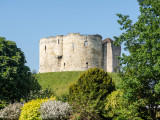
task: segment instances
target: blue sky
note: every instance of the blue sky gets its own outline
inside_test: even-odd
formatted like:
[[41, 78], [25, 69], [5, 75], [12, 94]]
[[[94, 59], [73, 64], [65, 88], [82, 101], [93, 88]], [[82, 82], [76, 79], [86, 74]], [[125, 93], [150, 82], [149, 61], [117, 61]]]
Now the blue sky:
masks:
[[66, 35], [69, 33], [76, 33], [78, 32], [82, 34], [100, 34], [104, 39], [109, 38], [113, 39], [113, 36], [118, 36], [123, 32], [119, 30], [120, 26], [117, 22], [118, 16], [117, 18], [116, 13], [121, 13], [126, 15], [130, 15], [130, 18], [136, 23], [138, 15], [140, 15], [138, 2], [135, 0], [0, 0], [0, 37], [6, 37], [7, 40], [11, 40], [15, 42], [20, 49], [24, 52], [27, 62], [27, 66], [29, 66], [33, 71], [34, 69], [38, 71], [39, 67], [39, 42], [40, 38], [53, 36], [60, 35]]

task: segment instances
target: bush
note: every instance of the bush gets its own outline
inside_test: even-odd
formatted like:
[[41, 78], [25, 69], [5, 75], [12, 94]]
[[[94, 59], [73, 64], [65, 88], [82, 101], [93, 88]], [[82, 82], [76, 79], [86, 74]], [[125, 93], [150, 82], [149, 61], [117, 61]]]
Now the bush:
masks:
[[84, 100], [85, 101], [91, 102], [89, 101], [95, 102], [97, 103], [95, 107], [98, 111], [99, 110], [100, 115], [104, 114], [102, 113], [105, 113], [105, 109], [104, 104], [106, 100], [107, 95], [108, 95], [115, 89], [115, 85], [111, 78], [109, 76], [103, 69], [97, 68], [92, 68], [85, 72], [80, 76], [76, 82], [77, 83], [72, 84], [69, 88], [69, 100], [71, 103], [75, 102], [83, 104]]
[[56, 95], [55, 94], [50, 88], [49, 88], [45, 88], [47, 89], [41, 90], [43, 89], [35, 91], [30, 91], [30, 93], [27, 99], [24, 100], [29, 101], [35, 99], [35, 100], [38, 99], [42, 99], [49, 98]]
[[8, 103], [8, 102], [4, 100], [0, 100], [0, 109], [2, 109], [9, 104]]
[[24, 107], [23, 105], [19, 120], [40, 120], [40, 116], [41, 114], [39, 110], [42, 103], [49, 100], [55, 100], [55, 98], [51, 98], [49, 99], [42, 99], [32, 100], [29, 102], [24, 104]]
[[68, 120], [102, 120], [102, 119], [99, 115], [98, 109], [97, 111], [95, 108], [95, 107], [97, 103], [95, 102], [96, 103], [86, 101], [83, 103], [73, 103], [72, 105], [72, 109], [73, 109], [69, 118], [71, 118]]
[[24, 104], [17, 103], [13, 103], [15, 104], [10, 104], [0, 111], [0, 119], [7, 120], [18, 120], [19, 116], [20, 116], [21, 108], [23, 105]]
[[68, 101], [67, 97], [68, 99], [68, 94], [56, 95], [55, 93], [56, 99], [56, 100], [64, 102], [67, 102]]
[[106, 99], [107, 99], [105, 108], [107, 112], [107, 117], [113, 118], [115, 116], [119, 115], [120, 108], [121, 110], [124, 103], [125, 105], [124, 101], [125, 102], [122, 96], [123, 96], [123, 91], [119, 90], [116, 91], [114, 91], [109, 95], [108, 95]]
[[40, 118], [42, 118], [42, 120], [65, 120], [69, 115], [71, 111], [71, 108], [69, 104], [68, 103], [60, 102], [62, 101], [58, 101], [54, 100], [56, 101], [49, 101], [51, 100], [47, 101], [43, 103], [42, 104], [40, 110], [41, 114]]
[[138, 98], [140, 99], [138, 101], [133, 103], [129, 103], [128, 100], [123, 97], [124, 92], [123, 91], [123, 90], [118, 89], [120, 90], [114, 91], [109, 95], [108, 94], [105, 108], [107, 112], [107, 117], [113, 120], [131, 120], [129, 119], [137, 120], [148, 119], [148, 115], [149, 116], [146, 111], [147, 111], [146, 106], [146, 101], [142, 99]]

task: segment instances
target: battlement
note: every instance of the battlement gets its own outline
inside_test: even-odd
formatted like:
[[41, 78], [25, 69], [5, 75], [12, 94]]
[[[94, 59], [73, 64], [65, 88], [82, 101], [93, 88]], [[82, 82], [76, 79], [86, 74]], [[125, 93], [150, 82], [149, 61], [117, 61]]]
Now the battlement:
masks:
[[39, 72], [41, 73], [46, 72], [67, 71], [84, 71], [89, 69], [90, 68], [99, 67], [109, 72], [114, 72], [116, 68], [117, 70], [119, 61], [114, 57], [120, 55], [121, 52], [120, 47], [113, 46], [113, 42], [110, 38], [106, 38], [103, 42], [102, 40], [102, 36], [97, 34], [95, 35], [83, 35], [79, 33], [70, 33], [67, 35], [58, 35], [54, 37], [53, 36], [47, 37], [40, 39], [40, 65]]

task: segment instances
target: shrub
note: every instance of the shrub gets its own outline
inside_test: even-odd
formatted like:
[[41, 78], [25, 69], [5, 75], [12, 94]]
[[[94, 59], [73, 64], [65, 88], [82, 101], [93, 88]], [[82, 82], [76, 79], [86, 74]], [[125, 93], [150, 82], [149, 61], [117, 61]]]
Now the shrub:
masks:
[[99, 115], [98, 109], [97, 111], [95, 108], [95, 107], [97, 103], [95, 102], [96, 103], [85, 101], [87, 102], [81, 103], [73, 103], [72, 105], [72, 109], [73, 109], [70, 116], [69, 117], [70, 119], [68, 120], [102, 120], [102, 119]]
[[19, 116], [20, 116], [21, 108], [23, 105], [24, 104], [17, 103], [13, 103], [15, 104], [10, 104], [0, 111], [0, 118], [4, 120], [18, 120]]
[[137, 120], [148, 119], [148, 115], [146, 111], [147, 110], [146, 107], [146, 101], [144, 99], [140, 99], [140, 97], [138, 101], [133, 103], [129, 103], [127, 99], [123, 97], [124, 92], [123, 91], [123, 90], [118, 89], [120, 90], [114, 91], [109, 95], [108, 94], [105, 108], [107, 112], [107, 117], [112, 119], [115, 120], [131, 120], [129, 119]]
[[114, 83], [107, 73], [102, 69], [98, 68], [92, 68], [85, 72], [80, 76], [76, 82], [77, 83], [72, 84], [69, 88], [69, 100], [71, 103], [76, 102], [83, 104], [84, 101], [88, 101], [88, 102], [92, 101], [93, 102], [97, 102], [96, 106], [94, 107], [98, 110], [101, 116], [105, 111], [104, 106], [105, 106], [104, 104], [106, 100], [106, 96], [110, 94], [115, 88], [115, 84]]
[[68, 99], [68, 94], [64, 94], [60, 95], [54, 95], [56, 96], [56, 100], [64, 102], [67, 102], [68, 101], [67, 97]]
[[30, 91], [30, 93], [27, 99], [25, 100], [28, 101], [35, 99], [42, 99], [49, 98], [56, 95], [55, 94], [50, 88], [49, 88], [47, 88], [43, 90], [42, 89], [37, 91]]
[[107, 96], [106, 101], [107, 99], [105, 108], [107, 112], [107, 117], [113, 118], [113, 117], [118, 115], [119, 114], [119, 110], [123, 108], [122, 107], [125, 101], [124, 100], [122, 96], [123, 96], [123, 91], [120, 90], [114, 91], [109, 95]]
[[32, 100], [29, 102], [24, 104], [24, 107], [23, 105], [19, 120], [40, 120], [39, 116], [41, 115], [40, 111], [39, 110], [42, 103], [43, 102], [50, 100], [55, 100], [55, 98], [51, 98], [49, 99], [42, 99]]
[[0, 109], [2, 109], [9, 104], [8, 103], [8, 102], [4, 100], [0, 100]]
[[56, 101], [49, 101], [51, 100], [47, 101], [43, 103], [42, 104], [40, 110], [41, 114], [40, 118], [41, 116], [42, 120], [61, 120], [66, 119], [68, 115], [69, 115], [71, 111], [71, 107], [70, 106], [66, 101], [66, 103], [59, 101], [54, 100]]

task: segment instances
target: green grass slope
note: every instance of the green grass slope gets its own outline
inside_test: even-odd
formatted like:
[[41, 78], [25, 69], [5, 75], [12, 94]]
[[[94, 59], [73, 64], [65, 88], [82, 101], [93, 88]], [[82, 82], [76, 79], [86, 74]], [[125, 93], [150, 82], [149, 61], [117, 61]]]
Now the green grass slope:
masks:
[[118, 74], [119, 73], [108, 73], [110, 77], [111, 77], [115, 84], [116, 88], [117, 89], [118, 89], [121, 81], [121, 79]]
[[[56, 94], [56, 95], [60, 96], [64, 94], [68, 94], [68, 88], [70, 84], [74, 83], [78, 79], [79, 75], [83, 73], [85, 71], [67, 71], [63, 72], [58, 72], [42, 73], [38, 74], [37, 77], [39, 83], [42, 87], [42, 89], [49, 88], [55, 92]], [[109, 73], [109, 77], [110, 75], [115, 83], [115, 85], [118, 86], [120, 82], [120, 79], [117, 73]], [[115, 87], [117, 88], [119, 87]]]
[[48, 87], [56, 93], [56, 95], [60, 96], [64, 94], [68, 94], [68, 86], [72, 83], [73, 83], [78, 79], [79, 75], [83, 73], [85, 71], [67, 71], [63, 72], [55, 72], [45, 73], [41, 73], [36, 76], [40, 85], [42, 86], [42, 89], [48, 88]]

